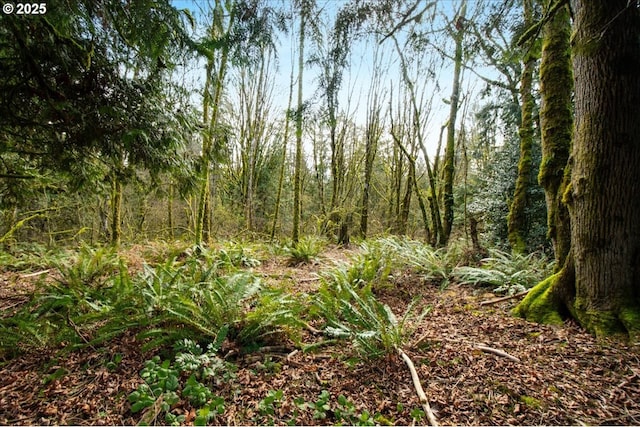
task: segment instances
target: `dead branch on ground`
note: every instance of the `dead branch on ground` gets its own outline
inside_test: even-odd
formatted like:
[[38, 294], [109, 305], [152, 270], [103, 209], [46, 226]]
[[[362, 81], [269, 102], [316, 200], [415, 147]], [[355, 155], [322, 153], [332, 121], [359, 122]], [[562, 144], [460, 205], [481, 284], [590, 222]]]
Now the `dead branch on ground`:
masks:
[[480, 306], [490, 305], [504, 301], [517, 298], [525, 295], [528, 294], [529, 290], [525, 291], [512, 295], [489, 300], [483, 301], [480, 303]]
[[413, 363], [406, 353], [401, 349], [397, 348], [398, 353], [399, 353], [408, 367], [410, 371], [414, 386], [419, 398], [430, 425], [435, 427], [439, 425], [430, 407], [429, 402], [423, 389], [420, 382], [417, 372]]

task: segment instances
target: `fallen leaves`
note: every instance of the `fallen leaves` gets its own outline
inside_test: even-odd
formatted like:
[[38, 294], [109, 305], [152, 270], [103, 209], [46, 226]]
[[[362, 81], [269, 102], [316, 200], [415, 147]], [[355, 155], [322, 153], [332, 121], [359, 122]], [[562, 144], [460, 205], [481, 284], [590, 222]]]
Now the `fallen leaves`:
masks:
[[[408, 273], [396, 275], [394, 285], [380, 290], [377, 296], [397, 313], [402, 313], [413, 296], [420, 295], [433, 309], [417, 328], [405, 351], [413, 361], [434, 414], [441, 424], [469, 425], [614, 424], [640, 424], [640, 348], [613, 341], [597, 340], [571, 322], [559, 327], [533, 324], [510, 316], [509, 310], [516, 301], [506, 300], [487, 306], [480, 306], [482, 300], [492, 297], [465, 286], [451, 286], [444, 292]], [[252, 354], [250, 358], [236, 351], [227, 359], [238, 367], [234, 377], [219, 384], [214, 393], [225, 398], [225, 413], [213, 421], [222, 425], [262, 423], [258, 406], [270, 390], [283, 389], [283, 401], [273, 414], [275, 424], [284, 424], [295, 419], [296, 424], [313, 425], [332, 423], [331, 412], [323, 419], [314, 419], [312, 410], [301, 410], [293, 399], [315, 402], [321, 392], [327, 389], [333, 406], [339, 395], [344, 395], [359, 412], [377, 413], [395, 424], [408, 425], [427, 421], [414, 419], [420, 403], [411, 384], [411, 377], [399, 356], [393, 355], [372, 362], [355, 359], [347, 343], [317, 347], [316, 352], [289, 351], [287, 355]], [[141, 353], [140, 344], [130, 332], [96, 350], [89, 348], [74, 352], [49, 350], [36, 354], [27, 354], [3, 364], [0, 369], [0, 424], [15, 425], [35, 424], [130, 425], [140, 422], [141, 414], [132, 414], [126, 397], [140, 384], [139, 372], [150, 355]], [[318, 283], [303, 280], [298, 289], [295, 280], [314, 276], [321, 264], [296, 270], [276, 261], [263, 263], [264, 273], [271, 277], [290, 277], [294, 291], [313, 292]], [[185, 415], [185, 423], [192, 424], [198, 412], [182, 401], [176, 411]], [[482, 351], [478, 344], [507, 353], [521, 362]], [[14, 301], [8, 293], [0, 296], [0, 306], [10, 307]], [[110, 370], [106, 367], [115, 354], [122, 354], [122, 361]], [[321, 337], [306, 330], [305, 343], [317, 342]], [[267, 369], [269, 362], [277, 361], [277, 371]], [[332, 258], [340, 258], [337, 250]]]

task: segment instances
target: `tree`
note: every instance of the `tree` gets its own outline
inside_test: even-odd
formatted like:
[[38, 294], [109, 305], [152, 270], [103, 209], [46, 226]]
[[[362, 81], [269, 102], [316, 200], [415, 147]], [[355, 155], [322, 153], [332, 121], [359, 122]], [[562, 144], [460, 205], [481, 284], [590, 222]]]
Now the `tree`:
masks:
[[292, 238], [293, 242], [298, 243], [300, 231], [301, 207], [302, 180], [303, 158], [303, 146], [302, 142], [303, 130], [303, 81], [305, 32], [307, 31], [307, 25], [313, 26], [315, 24], [311, 20], [311, 16], [315, 8], [315, 0], [299, 0], [299, 15], [300, 19], [299, 34], [298, 71], [297, 106], [295, 120], [296, 129], [295, 127], [296, 144], [294, 170], [294, 182], [293, 221]]
[[[527, 195], [532, 167], [532, 151], [534, 139], [534, 122], [533, 118], [535, 102], [532, 92], [534, 70], [537, 60], [534, 40], [526, 50], [523, 60], [524, 66], [522, 72], [520, 84], [521, 114], [521, 119], [519, 132], [520, 140], [520, 156], [515, 190], [508, 217], [508, 239], [514, 253], [524, 253], [526, 249], [527, 216], [526, 212], [529, 202]], [[533, 25], [533, 0], [524, 0], [524, 19], [525, 29]]]
[[367, 97], [367, 109], [365, 138], [364, 173], [363, 180], [362, 197], [360, 205], [360, 234], [362, 238], [367, 238], [369, 215], [369, 204], [374, 163], [378, 148], [379, 141], [381, 137], [384, 126], [381, 117], [381, 100], [384, 95], [380, 93], [380, 74], [381, 65], [379, 49], [377, 47], [374, 52], [374, 74], [370, 84], [370, 88]]
[[640, 10], [637, 3], [624, 0], [574, 0], [571, 5], [574, 12], [573, 66], [575, 90], [575, 118], [573, 147], [570, 161], [572, 178], [563, 195], [568, 206], [571, 226], [571, 250], [561, 270], [536, 286], [516, 309], [516, 313], [536, 321], [560, 322], [563, 314], [569, 314], [588, 330], [598, 335], [626, 333], [635, 340], [640, 336], [640, 211], [640, 103], [640, 81], [637, 77], [640, 61], [638, 42], [640, 35]]
[[290, 75], [289, 92], [287, 106], [284, 116], [284, 128], [282, 140], [282, 154], [280, 160], [281, 161], [279, 173], [277, 191], [274, 211], [270, 234], [270, 242], [272, 242], [274, 238], [279, 218], [279, 215], [286, 164], [287, 149], [289, 136], [291, 109], [294, 86], [294, 76], [295, 64], [292, 60]]
[[453, 210], [454, 206], [453, 184], [455, 167], [454, 163], [455, 157], [455, 142], [456, 122], [459, 105], [461, 71], [463, 59], [463, 44], [465, 33], [465, 18], [467, 5], [465, 0], [463, 0], [456, 17], [456, 31], [453, 35], [455, 42], [454, 72], [451, 97], [450, 98], [450, 109], [444, 158], [444, 179], [442, 233], [440, 237], [440, 244], [446, 245], [450, 236], [453, 224], [454, 216]]
[[[77, 189], [89, 184], [100, 192], [103, 181], [110, 180], [112, 185], [112, 242], [117, 243], [120, 236], [120, 208], [123, 182], [134, 178], [136, 169], [145, 169], [155, 174], [171, 168], [180, 148], [190, 138], [178, 124], [185, 117], [166, 102], [165, 89], [169, 84], [165, 71], [172, 68], [182, 49], [191, 45], [184, 32], [183, 16], [166, 1], [153, 2], [143, 1], [131, 5], [115, 0], [96, 2], [76, 0], [50, 3], [47, 14], [26, 19], [16, 15], [0, 16], [3, 60], [1, 67], [0, 88], [4, 94], [0, 109], [0, 157], [9, 170], [27, 170], [31, 173], [55, 173], [58, 193], [70, 188]], [[15, 162], [14, 155], [20, 155], [20, 161]]]
[[[208, 32], [209, 40], [204, 41], [212, 45], [213, 49], [206, 51], [207, 60], [203, 98], [203, 117], [204, 131], [202, 137], [202, 155], [200, 169], [200, 186], [195, 231], [195, 244], [200, 245], [203, 241], [208, 241], [210, 234], [211, 210], [211, 166], [221, 149], [224, 137], [220, 131], [219, 118], [221, 101], [231, 48], [232, 33], [237, 16], [237, 9], [235, 3], [231, 3], [226, 26], [224, 21], [225, 11], [221, 0], [216, 0], [213, 11], [212, 22]], [[220, 45], [219, 55], [215, 55]]]
[[221, 105], [226, 88], [225, 84], [230, 67], [235, 64], [258, 64], [265, 49], [273, 47], [274, 28], [280, 25], [280, 16], [273, 9], [259, 1], [250, 3], [240, 0], [227, 1], [215, 0], [213, 7], [211, 21], [206, 36], [198, 46], [200, 51], [207, 58], [205, 87], [203, 93], [203, 118], [202, 151], [200, 170], [201, 178], [195, 228], [195, 241], [196, 245], [209, 239], [212, 214], [213, 171], [222, 158], [221, 154], [226, 147], [228, 130], [222, 121]]
[[573, 81], [571, 66], [570, 39], [571, 29], [568, 4], [563, 4], [555, 11], [551, 10], [553, 3], [549, 0], [546, 5], [547, 13], [555, 13], [543, 27], [542, 54], [540, 69], [541, 99], [540, 119], [543, 157], [538, 177], [540, 185], [544, 188], [547, 210], [547, 234], [553, 245], [557, 271], [563, 266], [569, 252], [571, 236], [567, 206], [561, 201], [570, 177], [570, 170], [567, 166], [570, 152], [573, 121], [572, 101]]
[[259, 175], [264, 157], [264, 152], [267, 147], [269, 136], [273, 130], [269, 128], [269, 117], [273, 87], [273, 81], [271, 73], [273, 52], [265, 50], [259, 64], [257, 72], [251, 67], [241, 67], [238, 83], [239, 98], [238, 125], [237, 135], [239, 140], [239, 153], [241, 170], [242, 202], [244, 207], [246, 230], [253, 231], [255, 226], [256, 194], [259, 181]]

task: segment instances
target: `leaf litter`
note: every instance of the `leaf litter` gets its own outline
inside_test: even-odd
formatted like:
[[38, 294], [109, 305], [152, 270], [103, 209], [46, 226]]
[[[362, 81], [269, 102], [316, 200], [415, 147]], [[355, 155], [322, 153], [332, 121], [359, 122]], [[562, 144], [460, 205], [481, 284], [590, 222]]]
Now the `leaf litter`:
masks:
[[[414, 362], [430, 404], [439, 422], [444, 425], [640, 425], [640, 346], [612, 340], [596, 339], [568, 320], [562, 327], [534, 324], [511, 316], [509, 312], [518, 300], [509, 300], [490, 306], [479, 305], [489, 296], [476, 288], [453, 284], [444, 290], [408, 272], [394, 277], [392, 285], [377, 289], [377, 296], [397, 314], [403, 312], [411, 299], [418, 295], [433, 309], [419, 324], [404, 350]], [[225, 412], [211, 422], [223, 425], [271, 423], [275, 424], [324, 425], [332, 423], [338, 397], [344, 395], [358, 413], [378, 414], [375, 423], [402, 425], [426, 423], [426, 419], [416, 418], [420, 403], [412, 386], [410, 375], [399, 355], [391, 355], [371, 361], [357, 359], [348, 343], [323, 346], [309, 352], [296, 351], [292, 342], [276, 343], [289, 353], [238, 353], [229, 360], [238, 367], [234, 377], [220, 384], [213, 392], [225, 399]], [[131, 413], [127, 396], [142, 383], [139, 373], [152, 354], [142, 352], [134, 332], [130, 331], [98, 348], [87, 347], [72, 352], [59, 348], [25, 354], [0, 364], [0, 425], [136, 425], [143, 415]], [[311, 293], [318, 285], [319, 270], [346, 256], [333, 248], [323, 261], [295, 268], [276, 258], [254, 270], [268, 281], [289, 280], [293, 291]], [[271, 390], [283, 390], [283, 398], [268, 420], [260, 414], [259, 404]], [[316, 402], [323, 391], [328, 391], [330, 407], [322, 418], [298, 402]], [[185, 424], [194, 424], [195, 410], [186, 402], [180, 402], [175, 409], [185, 414]], [[16, 291], [0, 293], [0, 307], [14, 308]], [[502, 350], [521, 362], [480, 350], [478, 345]], [[18, 288], [15, 273], [3, 273], [2, 281]], [[303, 341], [309, 343], [323, 339], [307, 330]], [[23, 288], [31, 291], [33, 282], [24, 279]], [[117, 355], [118, 364], [111, 363]], [[265, 369], [268, 364], [277, 368]]]

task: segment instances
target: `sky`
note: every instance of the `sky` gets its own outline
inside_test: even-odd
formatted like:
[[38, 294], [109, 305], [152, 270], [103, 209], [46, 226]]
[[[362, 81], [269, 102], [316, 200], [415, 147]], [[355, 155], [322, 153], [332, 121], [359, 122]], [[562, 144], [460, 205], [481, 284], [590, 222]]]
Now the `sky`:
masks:
[[[382, 52], [382, 85], [387, 87], [387, 94], [392, 86], [395, 92], [394, 97], [398, 98], [398, 86], [402, 78], [399, 66], [399, 56], [391, 39], [387, 39], [382, 45], [378, 45], [377, 40], [370, 36], [353, 42], [350, 58], [350, 64], [344, 74], [342, 89], [339, 99], [341, 108], [359, 125], [364, 125], [367, 106], [367, 96], [373, 75], [375, 50]], [[410, 74], [419, 95], [427, 99], [433, 98], [426, 134], [427, 150], [430, 157], [435, 155], [441, 126], [446, 123], [449, 113], [449, 105], [447, 101], [451, 94], [451, 84], [453, 77], [453, 61], [440, 58], [436, 51], [427, 46], [422, 53], [411, 59], [417, 61], [427, 62], [433, 60], [438, 61], [437, 74], [428, 79], [423, 70], [420, 75], [414, 72]], [[285, 111], [288, 98], [292, 60], [297, 74], [297, 41], [298, 21], [288, 35], [280, 35], [278, 49], [278, 68], [275, 74], [274, 106], [281, 114]], [[462, 90], [466, 95], [465, 101], [469, 103], [467, 109], [473, 109], [483, 85], [473, 74], [463, 70], [462, 81]], [[437, 9], [437, 16], [433, 26], [442, 28], [446, 19], [451, 20], [460, 4], [460, 0], [437, 0], [436, 6], [428, 10], [427, 14]], [[317, 0], [318, 9], [322, 11], [316, 21], [325, 26], [331, 26], [336, 13], [347, 0]], [[311, 66], [304, 70], [303, 89], [305, 101], [318, 101], [317, 91], [318, 67]], [[206, 8], [207, 0], [174, 0], [173, 4], [178, 8], [188, 8], [197, 19], [202, 17], [202, 8]], [[396, 33], [401, 44], [406, 40], [407, 32], [412, 26], [408, 25]], [[291, 6], [291, 0], [271, 0], [274, 6]], [[478, 68], [474, 71], [493, 78], [495, 73], [488, 69]], [[305, 45], [305, 56], [309, 56], [314, 50], [311, 43]], [[469, 9], [472, 14], [478, 1], [469, 0]], [[384, 115], [388, 108], [388, 99], [385, 99], [382, 111]], [[422, 10], [427, 1], [423, 1], [415, 10]], [[451, 49], [451, 40], [444, 38], [442, 42], [450, 44], [447, 49]], [[423, 20], [419, 28], [427, 28]], [[392, 28], [395, 22], [391, 22], [388, 27]], [[204, 63], [200, 69], [204, 71]]]

